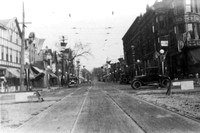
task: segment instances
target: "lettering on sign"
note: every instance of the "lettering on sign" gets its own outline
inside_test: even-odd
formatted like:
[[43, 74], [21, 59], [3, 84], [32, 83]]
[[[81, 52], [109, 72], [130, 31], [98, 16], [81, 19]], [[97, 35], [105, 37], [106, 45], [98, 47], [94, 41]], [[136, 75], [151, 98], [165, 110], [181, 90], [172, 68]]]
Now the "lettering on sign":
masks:
[[197, 40], [191, 39], [191, 41], [190, 41], [185, 45], [188, 47], [200, 47], [200, 40]]

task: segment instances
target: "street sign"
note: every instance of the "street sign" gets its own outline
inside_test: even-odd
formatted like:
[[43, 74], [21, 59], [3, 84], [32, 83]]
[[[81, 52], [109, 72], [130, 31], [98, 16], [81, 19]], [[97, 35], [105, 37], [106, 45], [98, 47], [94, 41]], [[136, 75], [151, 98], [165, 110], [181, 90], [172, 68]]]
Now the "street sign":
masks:
[[168, 46], [168, 41], [161, 41], [161, 46], [166, 47]]

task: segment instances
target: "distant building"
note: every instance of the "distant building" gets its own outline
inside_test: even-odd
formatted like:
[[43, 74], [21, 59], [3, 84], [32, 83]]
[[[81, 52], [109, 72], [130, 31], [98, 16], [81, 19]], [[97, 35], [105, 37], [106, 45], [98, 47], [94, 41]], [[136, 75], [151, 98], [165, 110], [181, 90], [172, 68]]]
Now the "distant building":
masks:
[[0, 21], [0, 70], [1, 76], [6, 76], [9, 86], [10, 90], [15, 89], [12, 87], [18, 87], [19, 85], [20, 71], [21, 61], [20, 57], [21, 49], [22, 35], [17, 18], [11, 18], [13, 19], [1, 20]]
[[187, 77], [190, 74], [200, 73], [200, 15], [200, 0], [164, 0], [159, 2], [157, 0], [152, 7], [147, 6], [146, 13], [137, 17], [131, 26], [123, 37], [124, 57], [130, 73], [132, 77], [138, 74], [146, 74], [146, 68], [155, 67], [159, 69], [159, 72], [161, 72], [161, 61], [159, 52], [162, 48], [165, 52], [165, 57], [164, 72], [172, 78], [183, 76]]

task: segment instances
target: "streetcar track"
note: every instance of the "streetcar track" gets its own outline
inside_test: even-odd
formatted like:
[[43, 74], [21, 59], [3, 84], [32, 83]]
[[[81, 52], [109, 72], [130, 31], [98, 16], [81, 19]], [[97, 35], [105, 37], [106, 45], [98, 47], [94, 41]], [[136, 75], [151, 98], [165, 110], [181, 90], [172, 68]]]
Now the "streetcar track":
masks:
[[[189, 119], [194, 121], [200, 123], [200, 120], [197, 119], [189, 115], [184, 115], [175, 111], [169, 109], [155, 104], [146, 100], [142, 99], [138, 97], [133, 97], [136, 99], [140, 101], [142, 101], [146, 103], [161, 109], [163, 109], [172, 113], [178, 115], [182, 117], [185, 117], [185, 119]], [[131, 94], [128, 92], [117, 89], [114, 89], [120, 92], [121, 93], [125, 93], [127, 95]], [[114, 100], [111, 96], [110, 97]]]
[[[135, 95], [136, 97], [133, 97], [136, 99], [144, 102], [153, 106], [155, 106], [161, 109], [163, 109], [167, 111], [171, 112], [178, 115], [182, 117], [185, 117], [186, 118], [194, 121], [200, 123], [200, 120], [197, 119], [191, 115], [183, 114], [177, 112], [169, 109], [162, 106], [160, 106], [154, 103], [141, 98], [137, 97], [137, 94]], [[119, 91], [123, 93], [130, 94], [129, 92], [123, 91], [116, 89]]]
[[119, 108], [119, 110], [120, 110], [129, 118], [134, 122], [136, 126], [138, 126], [141, 131], [145, 133], [147, 133], [141, 125], [140, 127], [140, 124], [129, 115], [117, 102], [105, 91], [101, 91], [108, 97], [109, 97], [109, 99], [113, 102], [115, 106]]
[[90, 87], [87, 91], [87, 93], [81, 105], [81, 107], [76, 118], [75, 123], [74, 121], [71, 131], [70, 129], [70, 133], [73, 133], [75, 130], [77, 123], [79, 119], [84, 106], [89, 93], [89, 90], [92, 88]]

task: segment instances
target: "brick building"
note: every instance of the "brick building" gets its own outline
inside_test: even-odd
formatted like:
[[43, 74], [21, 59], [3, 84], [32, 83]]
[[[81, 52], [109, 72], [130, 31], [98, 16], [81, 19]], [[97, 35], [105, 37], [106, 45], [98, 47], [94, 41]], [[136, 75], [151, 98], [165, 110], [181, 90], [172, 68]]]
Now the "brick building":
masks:
[[146, 73], [146, 68], [153, 67], [159, 68], [158, 69], [161, 74], [161, 65], [160, 54], [159, 52], [162, 48], [165, 52], [164, 54], [165, 56], [164, 73], [168, 75], [172, 78], [183, 76], [187, 76], [190, 74], [200, 73], [200, 15], [200, 1], [196, 0], [164, 0], [160, 2], [156, 1], [153, 6], [146, 8], [146, 13], [137, 17], [122, 39], [123, 41], [124, 52], [125, 60], [127, 64], [129, 69], [129, 73], [133, 76]]

